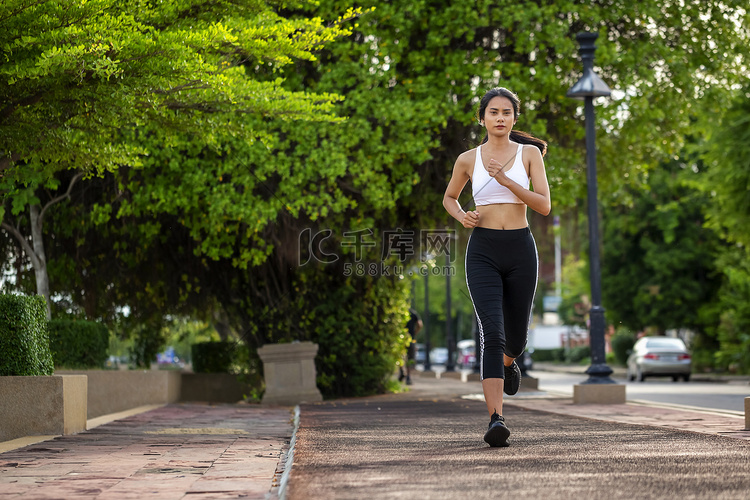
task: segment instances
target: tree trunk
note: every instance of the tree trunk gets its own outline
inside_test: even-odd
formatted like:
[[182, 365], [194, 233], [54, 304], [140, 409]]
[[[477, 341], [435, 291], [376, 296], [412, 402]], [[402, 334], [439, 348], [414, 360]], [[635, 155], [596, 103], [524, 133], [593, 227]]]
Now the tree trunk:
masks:
[[218, 333], [222, 342], [228, 341], [232, 336], [232, 330], [227, 319], [226, 313], [222, 311], [218, 312], [214, 312], [213, 317], [212, 325]]
[[51, 319], [50, 290], [43, 236], [43, 220], [47, 209], [59, 202], [69, 198], [74, 184], [84, 175], [78, 172], [72, 178], [65, 193], [49, 201], [43, 208], [39, 205], [30, 205], [31, 237], [32, 242], [30, 246], [27, 239], [18, 228], [0, 219], [0, 227], [16, 238], [24, 251], [29, 257], [34, 268], [37, 288], [37, 294], [42, 296], [46, 299], [47, 319]]
[[37, 289], [37, 294], [42, 296], [46, 299], [47, 320], [51, 319], [50, 294], [49, 279], [47, 269], [42, 227], [42, 221], [40, 217], [41, 210], [39, 205], [31, 205], [30, 209], [31, 231], [33, 250], [36, 259], [32, 259], [35, 274]]

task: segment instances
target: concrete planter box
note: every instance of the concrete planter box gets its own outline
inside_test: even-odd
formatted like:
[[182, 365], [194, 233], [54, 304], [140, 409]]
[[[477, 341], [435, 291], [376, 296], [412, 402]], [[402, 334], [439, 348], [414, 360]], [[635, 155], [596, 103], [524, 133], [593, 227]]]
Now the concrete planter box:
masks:
[[303, 402], [322, 401], [322, 396], [316, 385], [316, 371], [314, 360], [318, 350], [318, 345], [311, 342], [298, 342], [287, 344], [274, 344], [266, 345], [257, 350], [263, 364], [266, 389], [262, 400], [264, 404], [293, 405]]
[[54, 375], [52, 376], [14, 376], [0, 377], [0, 442], [33, 435], [57, 435], [72, 434], [86, 430], [87, 410], [87, 377], [78, 375]]
[[153, 370], [62, 370], [49, 377], [0, 377], [0, 442], [28, 436], [72, 434], [86, 430], [86, 420], [149, 405], [160, 405], [183, 401], [203, 401], [211, 403], [235, 403], [244, 399], [251, 388], [240, 383], [237, 376], [228, 374], [200, 374]]
[[88, 377], [87, 415], [89, 419], [138, 407], [148, 405], [173, 403], [179, 400], [181, 389], [181, 373], [177, 371], [141, 370], [122, 371], [118, 370], [92, 370], [70, 371], [57, 371], [56, 374], [75, 375], [84, 375]]

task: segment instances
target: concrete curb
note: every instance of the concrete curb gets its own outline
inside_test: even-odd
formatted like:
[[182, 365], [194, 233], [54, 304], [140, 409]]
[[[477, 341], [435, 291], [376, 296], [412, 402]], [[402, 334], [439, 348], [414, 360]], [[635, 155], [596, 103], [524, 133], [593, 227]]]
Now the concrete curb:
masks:
[[284, 461], [283, 470], [279, 486], [278, 497], [281, 500], [285, 500], [286, 496], [287, 488], [291, 474], [294, 460], [294, 455], [297, 433], [299, 429], [300, 415], [300, 408], [298, 404], [294, 410], [294, 422], [292, 435], [287, 453]]

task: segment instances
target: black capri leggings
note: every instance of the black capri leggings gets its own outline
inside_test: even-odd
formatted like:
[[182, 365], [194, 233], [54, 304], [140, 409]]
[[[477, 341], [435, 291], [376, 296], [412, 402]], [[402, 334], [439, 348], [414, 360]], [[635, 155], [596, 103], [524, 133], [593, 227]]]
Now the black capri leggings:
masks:
[[522, 354], [526, 345], [533, 301], [536, 289], [538, 273], [538, 258], [536, 245], [529, 228], [504, 230], [475, 227], [470, 237], [466, 254], [466, 274], [467, 284], [478, 322], [479, 336], [480, 376], [482, 380], [489, 378], [504, 378], [503, 354], [516, 358]]

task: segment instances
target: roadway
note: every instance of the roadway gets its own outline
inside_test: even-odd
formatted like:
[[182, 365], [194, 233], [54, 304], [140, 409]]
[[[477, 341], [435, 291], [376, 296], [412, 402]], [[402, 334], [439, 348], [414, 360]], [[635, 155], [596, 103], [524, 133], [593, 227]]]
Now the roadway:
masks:
[[[730, 381], [712, 382], [698, 380], [687, 382], [673, 382], [670, 377], [658, 378], [650, 378], [642, 382], [627, 382], [623, 375], [615, 374], [612, 378], [618, 383], [626, 384], [626, 400], [637, 402], [642, 401], [670, 405], [676, 405], [738, 413], [744, 415], [744, 398], [750, 396], [750, 382], [746, 379], [738, 379]], [[582, 383], [589, 377], [585, 374], [570, 373], [536, 370], [530, 370], [529, 375], [539, 380], [539, 390], [569, 396], [573, 394], [573, 385]]]
[[[677, 405], [681, 407], [705, 409], [739, 415], [744, 415], [744, 398], [750, 396], [750, 377], [731, 377], [719, 378], [714, 381], [694, 375], [690, 382], [673, 382], [670, 377], [651, 377], [642, 382], [628, 382], [625, 378], [624, 369], [615, 368], [612, 378], [616, 383], [626, 384], [626, 397], [628, 401], [665, 405]], [[545, 363], [535, 363], [535, 369], [529, 371], [527, 375], [539, 379], [539, 390], [553, 394], [572, 397], [574, 385], [584, 382], [589, 377], [584, 372], [588, 366], [557, 365]], [[445, 366], [433, 364], [432, 370], [439, 373], [445, 370]], [[422, 366], [418, 365], [417, 369], [421, 370]]]

